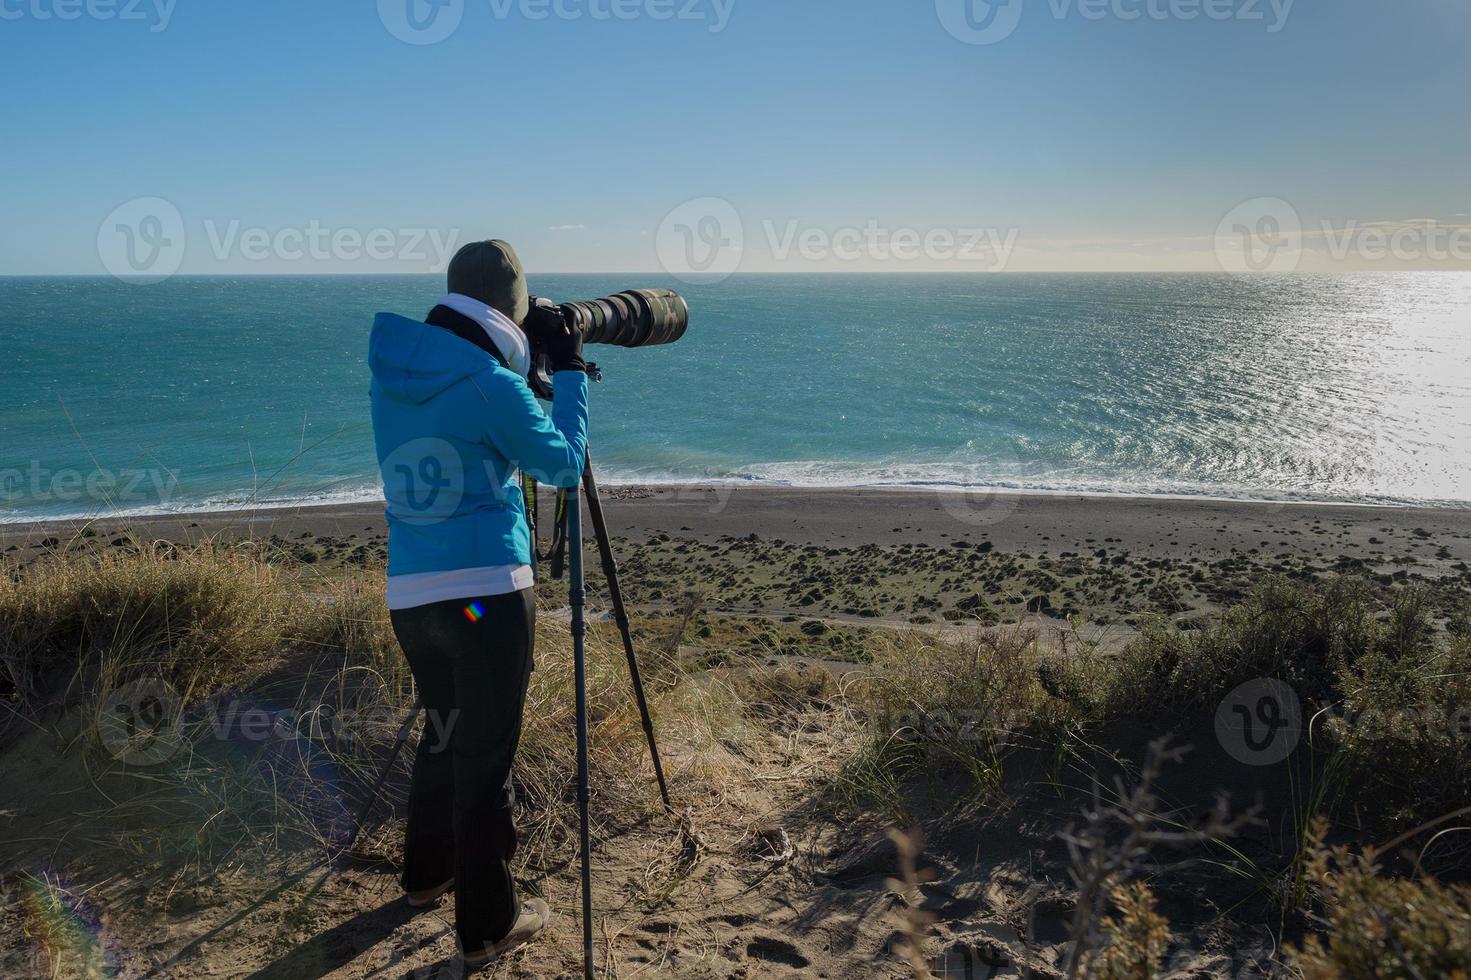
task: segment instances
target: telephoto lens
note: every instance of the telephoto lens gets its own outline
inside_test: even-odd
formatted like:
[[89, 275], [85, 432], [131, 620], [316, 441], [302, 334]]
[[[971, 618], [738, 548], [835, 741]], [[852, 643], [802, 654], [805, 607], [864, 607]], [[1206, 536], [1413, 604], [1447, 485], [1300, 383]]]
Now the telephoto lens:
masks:
[[566, 303], [560, 306], [565, 316], [582, 332], [585, 344], [604, 344], [631, 348], [672, 344], [682, 338], [688, 328], [689, 312], [687, 302], [678, 294], [668, 289], [632, 289], [606, 298], [585, 302]]
[[[543, 310], [556, 309], [566, 322], [582, 333], [584, 343], [610, 345], [632, 348], [673, 344], [683, 337], [689, 325], [689, 308], [684, 298], [669, 289], [632, 289], [598, 300], [567, 303], [556, 306], [544, 298], [531, 297], [532, 305]], [[552, 398], [551, 370], [539, 348], [539, 338], [531, 331], [533, 366], [528, 380], [537, 398]], [[590, 371], [596, 379], [602, 377], [591, 364]]]

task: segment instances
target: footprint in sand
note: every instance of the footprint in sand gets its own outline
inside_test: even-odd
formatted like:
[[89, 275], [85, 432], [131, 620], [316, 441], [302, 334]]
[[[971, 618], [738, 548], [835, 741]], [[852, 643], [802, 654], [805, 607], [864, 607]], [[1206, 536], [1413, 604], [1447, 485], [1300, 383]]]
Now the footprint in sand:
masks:
[[745, 951], [747, 959], [767, 963], [782, 965], [796, 969], [803, 969], [809, 966], [811, 962], [795, 945], [782, 939], [757, 936], [746, 943]]

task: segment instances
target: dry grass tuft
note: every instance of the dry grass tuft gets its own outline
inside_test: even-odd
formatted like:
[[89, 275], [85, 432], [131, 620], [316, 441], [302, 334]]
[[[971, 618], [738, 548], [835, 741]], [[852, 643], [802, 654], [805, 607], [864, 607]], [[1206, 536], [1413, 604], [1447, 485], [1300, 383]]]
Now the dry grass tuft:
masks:
[[[357, 571], [332, 579], [249, 548], [205, 544], [189, 549], [163, 545], [60, 555], [0, 575], [0, 701], [7, 709], [0, 737], [45, 743], [33, 755], [56, 760], [44, 778], [84, 803], [62, 823], [92, 827], [90, 850], [102, 860], [154, 864], [167, 893], [201, 873], [226, 871], [259, 847], [279, 851], [303, 846], [329, 854], [344, 841], [414, 699], [412, 677], [398, 649], [384, 601], [382, 570]], [[576, 826], [571, 645], [567, 624], [542, 616], [517, 772], [529, 861], [560, 850]], [[589, 688], [597, 833], [650, 812], [658, 797], [621, 648], [593, 636], [588, 643]], [[669, 659], [659, 657], [646, 679], [661, 738], [672, 746], [714, 742], [713, 727], [730, 728], [717, 703], [728, 691], [691, 692]], [[136, 682], [165, 682], [179, 700], [169, 717], [149, 718], [140, 743], [150, 747], [166, 734], [164, 759], [119, 757], [102, 724]], [[385, 820], [406, 789], [410, 751], [401, 755], [376, 816]], [[70, 832], [55, 817], [38, 814], [41, 841]], [[269, 720], [257, 737], [241, 735], [253, 712]]]
[[961, 804], [983, 802], [1001, 790], [1006, 758], [1026, 739], [1046, 737], [1065, 721], [1066, 706], [1046, 692], [1037, 675], [1036, 634], [1021, 628], [991, 632], [963, 642], [953, 642], [925, 633], [911, 632], [875, 639], [871, 669], [853, 677], [845, 691], [867, 725], [869, 740], [838, 776], [834, 787], [842, 804], [860, 809], [876, 806], [896, 822], [912, 822], [915, 787], [928, 785], [932, 796]]
[[205, 545], [185, 550], [162, 546], [58, 556], [0, 577], [0, 695], [15, 713], [30, 716], [89, 694], [95, 695], [99, 678], [146, 674], [164, 678], [180, 690], [209, 691], [248, 672], [268, 668], [280, 651], [280, 640], [301, 607], [299, 597], [289, 592], [287, 574], [251, 553]]

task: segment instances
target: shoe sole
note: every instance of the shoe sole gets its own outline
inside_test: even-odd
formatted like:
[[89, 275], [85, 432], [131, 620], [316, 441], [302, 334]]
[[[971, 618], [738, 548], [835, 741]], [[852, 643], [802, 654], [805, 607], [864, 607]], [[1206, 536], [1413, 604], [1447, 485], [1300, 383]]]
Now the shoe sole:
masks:
[[441, 899], [453, 889], [454, 881], [452, 880], [435, 890], [431, 898], [416, 900], [411, 897], [406, 898], [410, 908], [417, 910], [423, 910], [435, 907], [439, 904]]

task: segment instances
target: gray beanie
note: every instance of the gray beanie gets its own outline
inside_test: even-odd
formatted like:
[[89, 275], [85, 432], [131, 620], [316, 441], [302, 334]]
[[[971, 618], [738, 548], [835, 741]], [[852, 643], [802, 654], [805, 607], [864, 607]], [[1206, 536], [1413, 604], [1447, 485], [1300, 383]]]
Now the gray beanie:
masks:
[[523, 268], [513, 248], [504, 241], [493, 240], [467, 244], [456, 253], [448, 268], [448, 287], [450, 292], [469, 296], [497, 310], [519, 325], [525, 321], [529, 311], [528, 291]]

